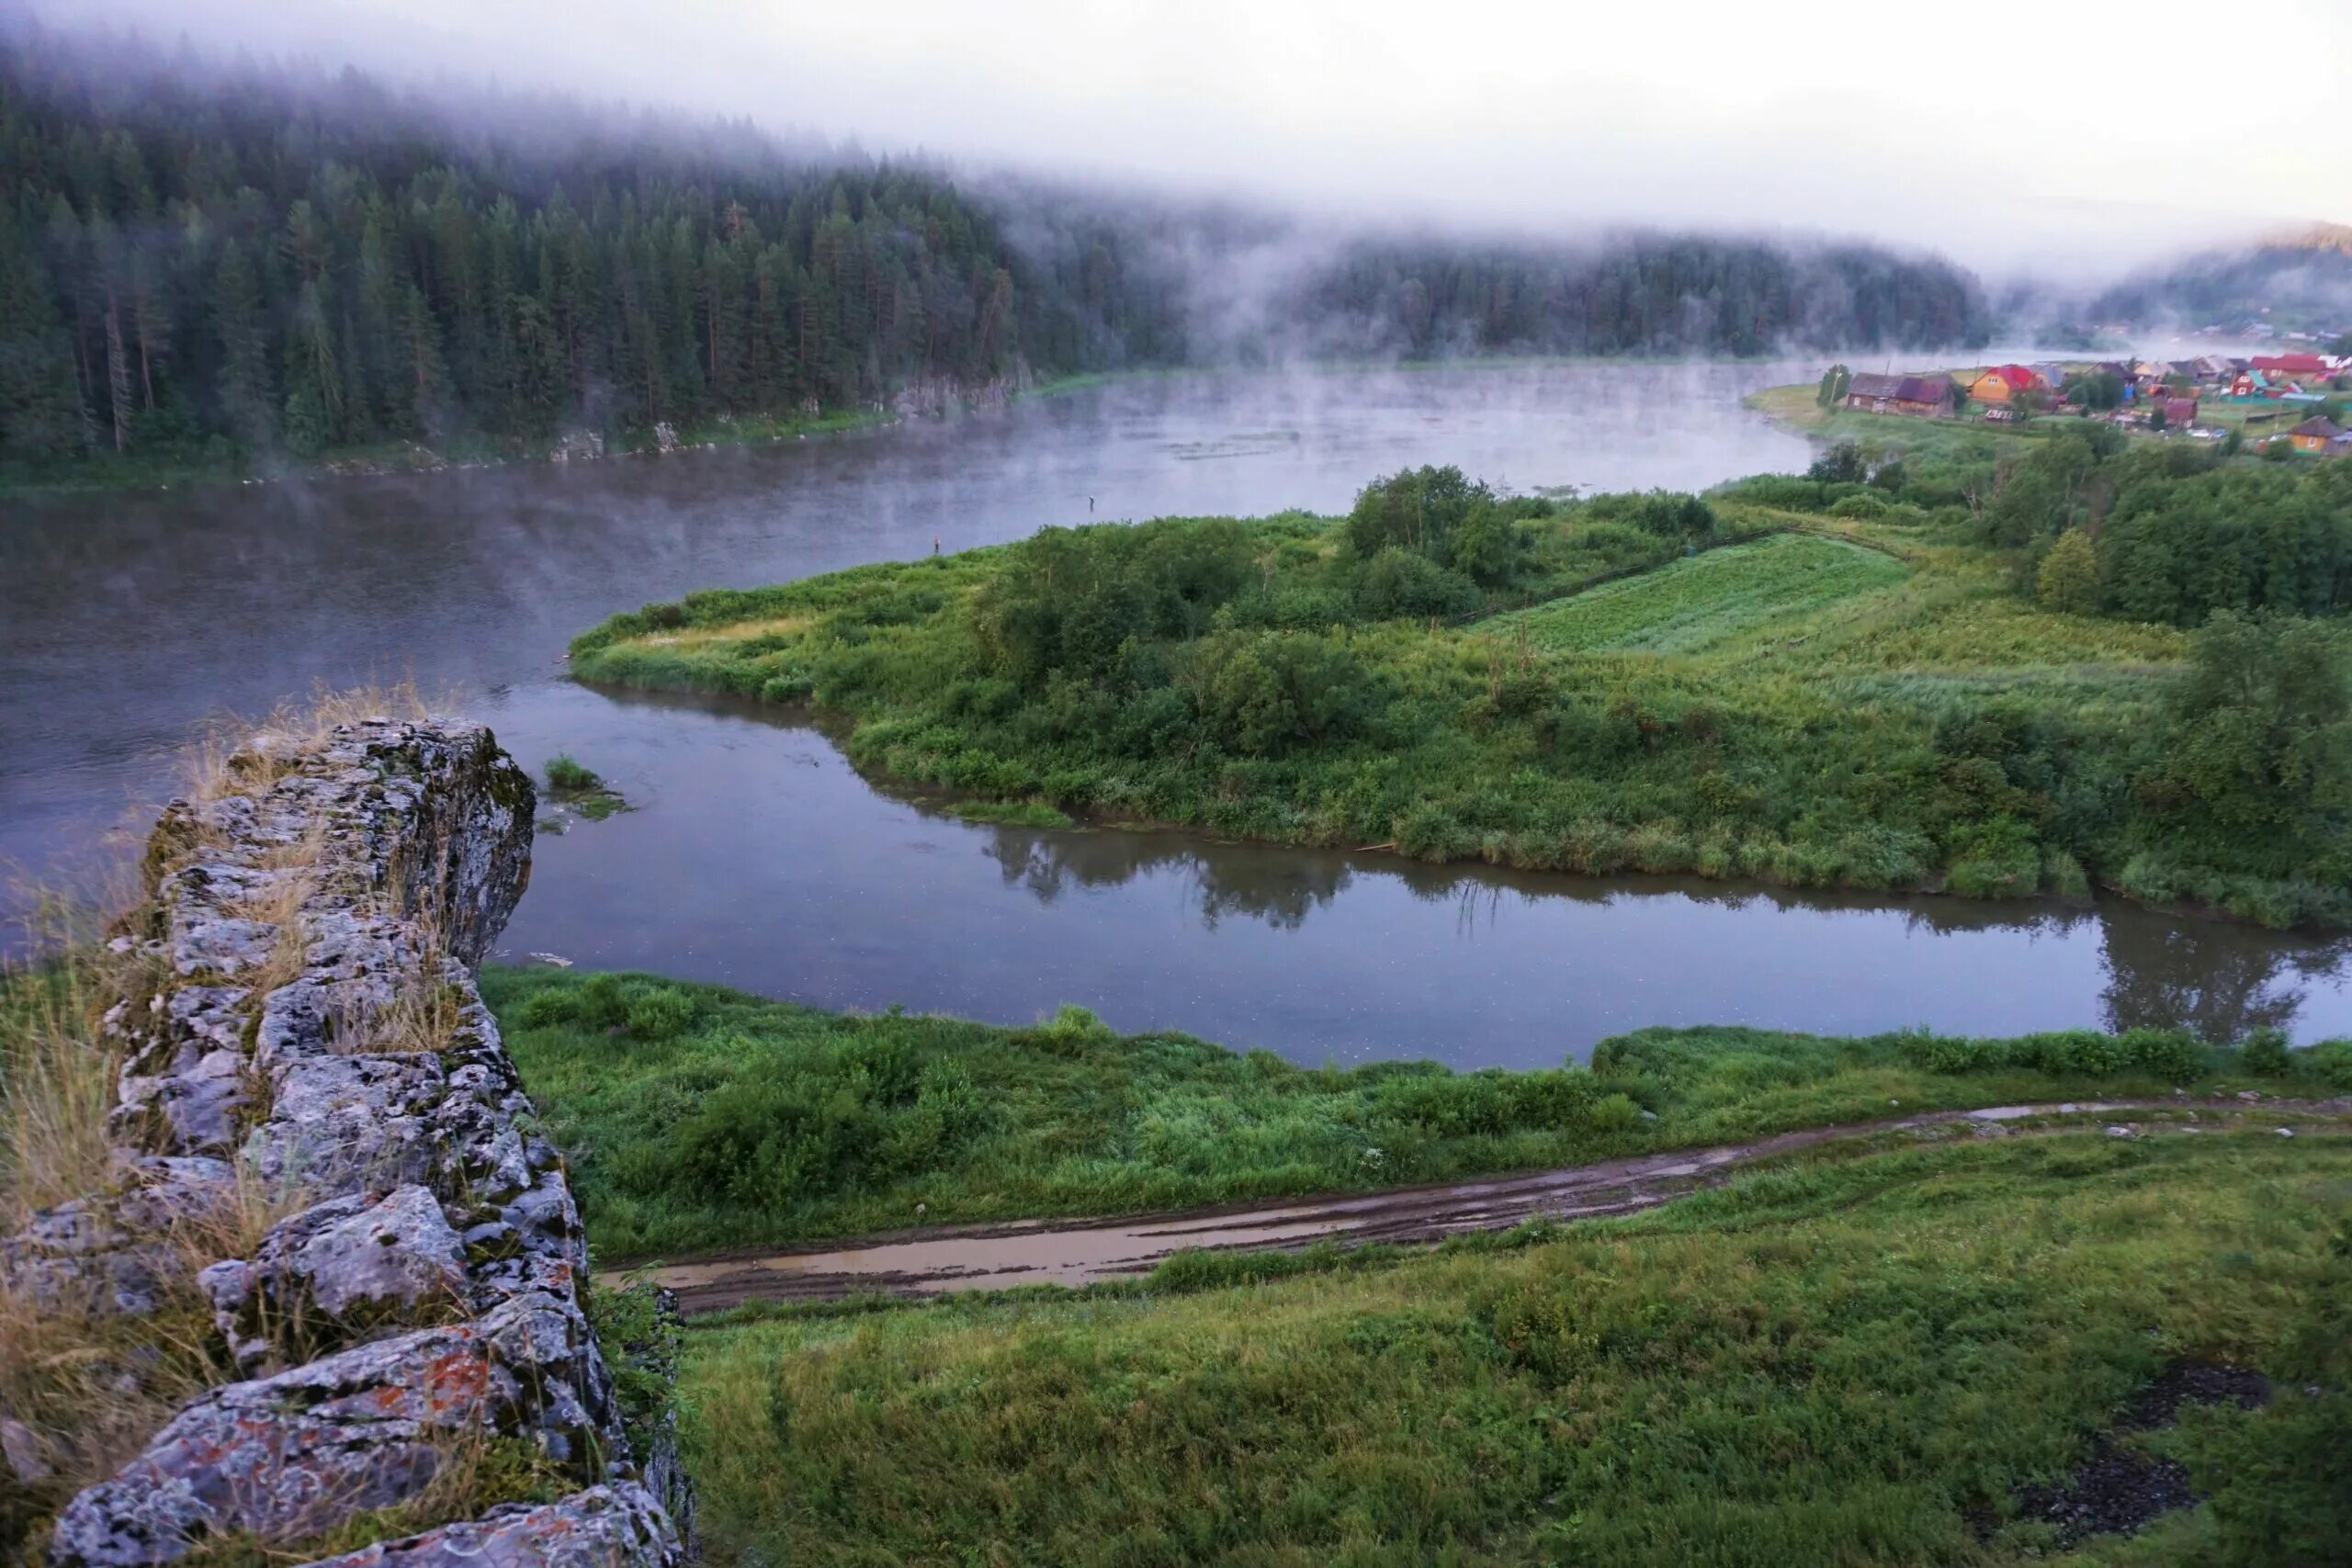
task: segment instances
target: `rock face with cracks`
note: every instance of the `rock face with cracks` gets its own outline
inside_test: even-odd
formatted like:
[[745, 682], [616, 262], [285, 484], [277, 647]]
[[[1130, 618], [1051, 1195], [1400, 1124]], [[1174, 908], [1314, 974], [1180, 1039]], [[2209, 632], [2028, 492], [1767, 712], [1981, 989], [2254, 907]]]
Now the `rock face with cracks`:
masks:
[[[126, 1060], [111, 1125], [119, 1145], [109, 1189], [47, 1211], [0, 1246], [0, 1267], [38, 1300], [82, 1312], [145, 1314], [188, 1260], [190, 1217], [258, 1201], [285, 1212], [250, 1253], [202, 1266], [198, 1280], [244, 1381], [212, 1389], [182, 1408], [118, 1474], [80, 1493], [60, 1515], [49, 1553], [52, 1568], [163, 1564], [248, 1540], [288, 1561], [375, 1509], [460, 1517], [334, 1559], [337, 1563], [669, 1564], [684, 1560], [690, 1498], [671, 1452], [632, 1453], [599, 1348], [582, 1312], [585, 1240], [559, 1153], [543, 1138], [472, 974], [527, 883], [535, 798], [529, 779], [477, 724], [373, 720], [338, 726], [319, 740], [260, 737], [231, 761], [219, 794], [165, 808], [147, 852], [151, 898], [117, 940], [162, 978], [107, 1013]], [[532, 1477], [532, 1497], [498, 1496], [492, 1448]]]

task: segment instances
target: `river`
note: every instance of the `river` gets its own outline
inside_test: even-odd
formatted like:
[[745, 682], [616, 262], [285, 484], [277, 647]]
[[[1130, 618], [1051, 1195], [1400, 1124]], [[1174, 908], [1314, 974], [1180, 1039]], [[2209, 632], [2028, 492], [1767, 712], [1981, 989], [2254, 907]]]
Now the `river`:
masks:
[[12, 502], [0, 534], [0, 861], [17, 869], [0, 911], [21, 914], [29, 886], [85, 877], [102, 840], [167, 793], [175, 755], [209, 715], [257, 712], [316, 684], [410, 677], [487, 722], [529, 764], [564, 750], [613, 778], [639, 809], [541, 840], [534, 880], [504, 948], [712, 979], [826, 1007], [907, 1006], [1015, 1022], [1076, 1001], [1125, 1029], [1174, 1028], [1312, 1061], [1430, 1055], [1464, 1066], [1554, 1063], [1611, 1032], [1651, 1023], [1738, 1022], [1841, 1032], [1926, 1025], [1962, 1032], [2182, 1021], [2219, 1033], [2276, 1021], [2304, 1040], [2352, 1032], [2352, 957], [2345, 945], [2104, 903], [2093, 908], [1835, 897], [1656, 878], [1596, 881], [1211, 842], [1179, 834], [984, 829], [866, 785], [818, 730], [744, 708], [606, 695], [567, 680], [561, 652], [570, 636], [612, 611], [713, 584], [745, 585], [1017, 537], [1052, 522], [1342, 507], [1367, 477], [1408, 464], [1453, 462], [1502, 485], [1680, 489], [1804, 463], [1805, 445], [1739, 408], [1744, 390], [1811, 375], [1812, 366], [1583, 366], [1129, 378], [950, 421], [656, 458]]

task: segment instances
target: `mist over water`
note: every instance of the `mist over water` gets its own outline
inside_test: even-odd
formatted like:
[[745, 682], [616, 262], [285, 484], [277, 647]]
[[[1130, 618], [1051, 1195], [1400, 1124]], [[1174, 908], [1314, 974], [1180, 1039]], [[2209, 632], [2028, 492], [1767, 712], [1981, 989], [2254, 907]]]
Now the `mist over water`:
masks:
[[569, 682], [561, 660], [568, 638], [611, 612], [712, 585], [748, 585], [1020, 537], [1048, 523], [1340, 508], [1374, 474], [1444, 462], [1511, 487], [1698, 488], [1743, 473], [1802, 468], [1808, 446], [1738, 407], [1745, 390], [1816, 375], [1807, 364], [1597, 365], [1137, 378], [1016, 403], [1005, 411], [808, 441], [598, 463], [69, 498], [15, 505], [0, 544], [0, 858], [52, 884], [80, 874], [102, 835], [168, 794], [175, 753], [209, 715], [259, 712], [315, 684], [412, 677], [488, 723], [527, 766], [564, 750], [614, 780], [641, 809], [545, 839], [504, 949], [700, 977], [830, 1007], [933, 1009], [1012, 1022], [1076, 1000], [1126, 1029], [1174, 1028], [1311, 1060], [1434, 1055], [1465, 1066], [1553, 1063], [1611, 1032], [1652, 1023], [1736, 1021], [1840, 1032], [1908, 1025], [1996, 1032], [2079, 1023], [2193, 1022], [2220, 1034], [2276, 1021], [2305, 1039], [2352, 1032], [2352, 971], [2344, 946], [2105, 905], [2092, 912], [1932, 899], [1810, 898], [1699, 882], [1592, 881], [1207, 842], [1179, 834], [978, 829], [867, 786], [820, 733], [771, 714], [604, 694]]

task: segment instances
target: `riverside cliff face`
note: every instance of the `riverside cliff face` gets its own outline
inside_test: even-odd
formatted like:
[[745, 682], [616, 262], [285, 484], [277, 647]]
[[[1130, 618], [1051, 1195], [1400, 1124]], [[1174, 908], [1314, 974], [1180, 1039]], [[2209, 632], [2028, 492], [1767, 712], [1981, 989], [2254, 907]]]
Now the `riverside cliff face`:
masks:
[[[681, 1561], [687, 1497], [671, 1452], [632, 1453], [605, 1361], [582, 1312], [585, 1239], [560, 1155], [543, 1136], [472, 975], [527, 883], [535, 799], [530, 781], [480, 725], [378, 720], [345, 725], [309, 743], [263, 736], [232, 760], [220, 792], [166, 808], [147, 852], [150, 897], [114, 945], [152, 978], [106, 1014], [125, 1058], [114, 1116], [116, 1179], [107, 1190], [46, 1212], [0, 1249], [17, 1285], [63, 1310], [141, 1314], [191, 1267], [243, 1381], [213, 1388], [182, 1407], [138, 1456], [63, 1509], [49, 1553], [54, 1568], [170, 1563], [243, 1539], [293, 1554], [371, 1510], [427, 1505], [474, 1516], [329, 1560], [338, 1564], [667, 1564]], [[187, 1216], [254, 1197], [285, 1210], [248, 1257], [192, 1260], [183, 1241]], [[532, 1502], [501, 1502], [492, 1450], [530, 1474]]]

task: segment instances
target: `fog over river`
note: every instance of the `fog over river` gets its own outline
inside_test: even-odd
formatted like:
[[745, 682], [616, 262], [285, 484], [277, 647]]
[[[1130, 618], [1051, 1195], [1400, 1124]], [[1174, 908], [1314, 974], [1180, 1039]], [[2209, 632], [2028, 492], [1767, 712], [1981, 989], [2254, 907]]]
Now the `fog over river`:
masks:
[[1012, 1022], [1074, 1000], [1125, 1029], [1176, 1028], [1309, 1061], [1431, 1055], [1465, 1066], [1552, 1063], [1609, 1033], [1648, 1023], [1745, 1022], [1847, 1032], [1921, 1024], [1962, 1032], [2185, 1021], [2219, 1032], [2275, 1021], [2304, 1039], [2352, 1032], [2352, 961], [2346, 945], [2136, 909], [1826, 897], [1683, 880], [1567, 878], [1210, 842], [1182, 834], [979, 828], [865, 784], [819, 731], [746, 708], [605, 694], [566, 679], [567, 639], [608, 613], [709, 585], [747, 585], [1019, 537], [1047, 523], [1343, 506], [1368, 477], [1408, 464], [1453, 462], [1499, 486], [1699, 487], [1746, 472], [1803, 467], [1806, 446], [1738, 407], [1744, 390], [1814, 375], [1815, 364], [1586, 366], [1130, 378], [944, 422], [671, 457], [10, 502], [0, 532], [0, 859], [14, 870], [0, 912], [22, 914], [28, 884], [82, 877], [104, 836], [168, 793], [175, 755], [209, 715], [258, 711], [316, 684], [412, 677], [486, 721], [529, 766], [566, 750], [610, 777], [641, 809], [540, 840], [533, 882], [504, 949], [711, 979], [826, 1007], [931, 1009]]

